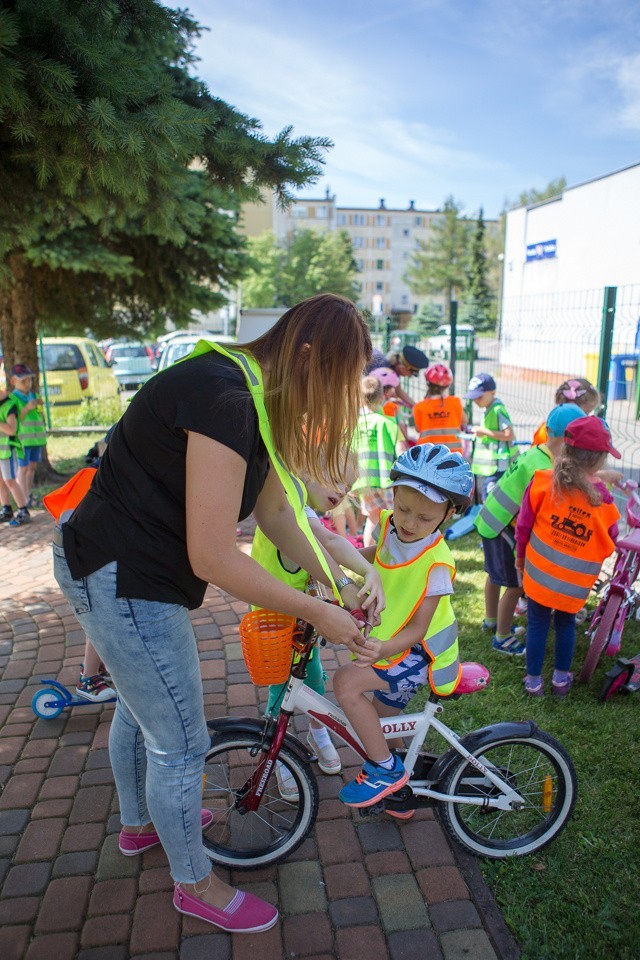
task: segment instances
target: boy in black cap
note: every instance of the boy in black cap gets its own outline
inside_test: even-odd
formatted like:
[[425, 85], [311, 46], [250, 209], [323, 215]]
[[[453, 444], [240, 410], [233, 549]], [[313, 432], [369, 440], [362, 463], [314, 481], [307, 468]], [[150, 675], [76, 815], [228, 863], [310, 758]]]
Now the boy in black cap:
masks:
[[[429, 367], [429, 360], [422, 350], [411, 345], [405, 345], [400, 351], [391, 351], [385, 355], [380, 351], [374, 348], [372, 358], [366, 369], [366, 375], [370, 374], [374, 369], [385, 368], [392, 370], [400, 377], [411, 377], [418, 376], [420, 370]], [[400, 386], [396, 386], [395, 391], [396, 397], [402, 401], [407, 407], [412, 408], [415, 402]]]
[[496, 382], [489, 373], [482, 373], [470, 379], [465, 399], [471, 399], [483, 412], [481, 425], [473, 428], [475, 440], [471, 466], [472, 472], [477, 477], [476, 486], [482, 503], [486, 500], [488, 494], [497, 481], [506, 471], [511, 463], [518, 455], [513, 444], [514, 434], [511, 419], [502, 401], [496, 398]]

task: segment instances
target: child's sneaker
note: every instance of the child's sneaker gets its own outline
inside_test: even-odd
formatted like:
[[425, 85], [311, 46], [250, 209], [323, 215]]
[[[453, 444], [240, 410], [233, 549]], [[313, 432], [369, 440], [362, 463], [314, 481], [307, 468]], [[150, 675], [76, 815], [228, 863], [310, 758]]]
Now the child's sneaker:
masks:
[[544, 694], [544, 688], [542, 676], [534, 676], [526, 674], [523, 682], [526, 693], [531, 696], [542, 697]]
[[390, 770], [369, 761], [365, 761], [361, 773], [352, 781], [344, 786], [337, 796], [347, 805], [355, 807], [368, 807], [378, 802], [386, 796], [399, 790], [409, 779], [409, 775], [399, 757], [394, 756], [394, 766]]
[[526, 647], [525, 642], [521, 640], [514, 634], [500, 640], [495, 635], [492, 641], [492, 648], [497, 651], [512, 656], [520, 656], [524, 655]]
[[276, 779], [280, 795], [283, 800], [294, 803], [299, 800], [298, 788], [295, 780], [289, 770], [281, 762], [277, 761], [276, 766]]
[[100, 702], [115, 699], [115, 691], [105, 683], [99, 675], [88, 677], [81, 675], [75, 691], [77, 695], [94, 702]]
[[[495, 634], [497, 625], [495, 621], [490, 621], [483, 619], [481, 626], [482, 631], [490, 631]], [[511, 634], [517, 636], [524, 634], [527, 628], [521, 625], [516, 627], [513, 623], [511, 629]]]
[[4, 523], [12, 520], [14, 515], [13, 510], [11, 506], [3, 506], [0, 512], [0, 523]]
[[552, 690], [553, 694], [559, 697], [563, 697], [567, 696], [571, 688], [573, 681], [573, 672], [562, 672], [554, 670], [554, 673], [552, 679]]
[[307, 736], [307, 741], [311, 749], [318, 756], [318, 765], [321, 771], [326, 774], [331, 775], [340, 773], [342, 768], [340, 757], [333, 743], [327, 738], [329, 742], [320, 745], [316, 742], [311, 727]]
[[13, 518], [9, 520], [9, 527], [17, 527], [29, 523], [31, 519], [28, 509], [24, 507], [18, 509]]
[[528, 612], [528, 601], [526, 597], [520, 597], [517, 602], [516, 607], [514, 613], [515, 616], [520, 617], [526, 616]]

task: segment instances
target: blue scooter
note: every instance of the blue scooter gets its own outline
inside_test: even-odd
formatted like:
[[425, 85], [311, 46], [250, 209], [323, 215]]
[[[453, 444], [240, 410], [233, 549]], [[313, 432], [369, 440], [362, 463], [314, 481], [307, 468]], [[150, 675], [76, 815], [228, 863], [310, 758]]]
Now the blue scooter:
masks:
[[[68, 689], [54, 679], [40, 680], [40, 683], [49, 685], [44, 689], [38, 690], [33, 696], [31, 704], [33, 710], [37, 717], [44, 719], [55, 719], [66, 707], [79, 706], [94, 706], [97, 701], [92, 701], [75, 694], [70, 693]], [[106, 703], [115, 702], [117, 697], [114, 689], [114, 695], [108, 699], [99, 701], [101, 705]]]

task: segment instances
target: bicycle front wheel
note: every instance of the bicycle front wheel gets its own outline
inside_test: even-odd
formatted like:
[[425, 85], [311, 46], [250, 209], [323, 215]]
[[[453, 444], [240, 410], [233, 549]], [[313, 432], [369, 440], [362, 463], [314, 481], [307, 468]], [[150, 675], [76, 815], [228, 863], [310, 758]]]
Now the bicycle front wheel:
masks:
[[276, 772], [272, 772], [257, 810], [243, 814], [237, 808], [243, 789], [263, 757], [264, 743], [259, 733], [228, 733], [216, 739], [207, 753], [205, 764], [203, 806], [210, 809], [215, 817], [202, 836], [207, 854], [215, 863], [241, 869], [250, 869], [282, 861], [302, 843], [315, 823], [319, 800], [317, 781], [311, 767], [285, 746], [281, 749], [278, 760], [289, 784], [286, 800], [281, 794]]
[[[477, 749], [473, 755], [507, 782], [524, 799], [520, 810], [507, 810], [445, 801], [440, 805], [444, 825], [452, 838], [476, 855], [497, 859], [533, 853], [551, 842], [565, 826], [571, 816], [577, 796], [577, 780], [572, 761], [562, 745], [547, 733], [539, 732], [527, 738], [500, 738]], [[442, 785], [447, 794], [490, 801], [501, 795], [500, 791], [470, 763], [461, 758]]]
[[618, 615], [623, 597], [619, 594], [610, 594], [607, 600], [606, 605], [592, 638], [581, 670], [577, 680], [581, 683], [587, 683], [592, 678], [601, 656], [607, 646]]

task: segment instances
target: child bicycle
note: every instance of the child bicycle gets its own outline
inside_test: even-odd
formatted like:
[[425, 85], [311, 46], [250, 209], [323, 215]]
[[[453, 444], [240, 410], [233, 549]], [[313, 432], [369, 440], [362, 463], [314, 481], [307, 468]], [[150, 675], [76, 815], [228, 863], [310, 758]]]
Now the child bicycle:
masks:
[[613, 573], [593, 614], [586, 632], [591, 641], [577, 681], [587, 683], [591, 679], [604, 652], [613, 657], [619, 653], [626, 619], [639, 615], [640, 609], [638, 605], [640, 598], [633, 586], [640, 572], [640, 496], [635, 481], [627, 480], [620, 488], [629, 491], [626, 507], [626, 519], [631, 531], [616, 543], [616, 559]]
[[[229, 717], [208, 721], [212, 741], [205, 762], [204, 803], [215, 815], [202, 839], [212, 861], [242, 870], [281, 862], [302, 843], [314, 826], [319, 804], [318, 784], [311, 764], [318, 759], [287, 729], [295, 709], [323, 723], [365, 760], [367, 756], [352, 726], [338, 706], [304, 685], [307, 663], [318, 640], [312, 626], [262, 609], [246, 615], [241, 628], [245, 657], [253, 682], [289, 682], [278, 715], [262, 719]], [[472, 853], [495, 859], [528, 854], [541, 849], [558, 835], [571, 817], [577, 794], [577, 780], [573, 764], [563, 745], [528, 720], [492, 724], [460, 737], [439, 719], [445, 707], [433, 692], [422, 712], [380, 719], [385, 738], [409, 737], [411, 742], [402, 759], [411, 778], [405, 786], [365, 812], [369, 814], [390, 810], [400, 813], [438, 804], [447, 833]], [[248, 639], [252, 633], [260, 657], [276, 647], [271, 638], [288, 631], [300, 658], [291, 666], [291, 647], [285, 648], [284, 676], [268, 678], [252, 665]], [[490, 672], [481, 664], [462, 664], [462, 678], [452, 699], [485, 688]], [[297, 797], [282, 799], [275, 776], [276, 761], [284, 765], [297, 787]], [[428, 731], [435, 730], [447, 744], [440, 755], [420, 751]]]

